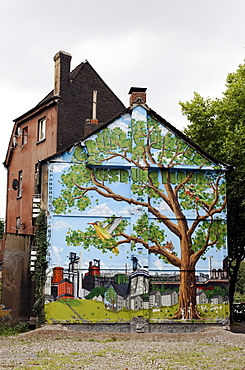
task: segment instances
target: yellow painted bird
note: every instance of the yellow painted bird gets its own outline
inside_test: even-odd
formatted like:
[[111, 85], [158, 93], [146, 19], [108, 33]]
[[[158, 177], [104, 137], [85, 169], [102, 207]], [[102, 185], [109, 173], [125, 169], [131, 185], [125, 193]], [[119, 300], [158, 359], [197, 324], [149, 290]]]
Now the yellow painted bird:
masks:
[[107, 240], [111, 238], [111, 232], [118, 226], [122, 219], [122, 217], [118, 217], [108, 223], [106, 222], [104, 223], [97, 221], [93, 223], [87, 223], [92, 225], [95, 229], [97, 236], [103, 241]]

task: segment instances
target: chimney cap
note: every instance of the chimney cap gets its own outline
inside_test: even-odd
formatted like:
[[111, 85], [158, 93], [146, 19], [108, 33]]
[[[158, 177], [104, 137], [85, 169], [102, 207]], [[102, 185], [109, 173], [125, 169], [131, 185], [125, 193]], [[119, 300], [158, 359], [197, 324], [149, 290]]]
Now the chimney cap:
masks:
[[71, 54], [65, 51], [60, 50], [60, 51], [57, 52], [54, 56], [54, 61], [58, 60], [59, 59], [61, 55], [65, 55], [71, 58], [72, 57]]
[[128, 94], [131, 94], [135, 92], [142, 92], [142, 93], [146, 92], [147, 88], [141, 87], [131, 87]]

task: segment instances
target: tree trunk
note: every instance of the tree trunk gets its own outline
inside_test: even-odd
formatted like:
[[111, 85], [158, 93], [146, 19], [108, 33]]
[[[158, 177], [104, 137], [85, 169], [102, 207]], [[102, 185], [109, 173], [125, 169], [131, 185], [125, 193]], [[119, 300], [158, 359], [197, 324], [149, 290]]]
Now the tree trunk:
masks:
[[191, 239], [187, 237], [186, 233], [182, 233], [182, 238], [180, 243], [181, 251], [180, 281], [179, 292], [179, 307], [178, 311], [174, 314], [174, 319], [201, 319], [197, 311], [196, 304], [196, 290], [195, 263], [190, 263], [191, 259], [192, 251], [191, 247], [192, 245]]
[[174, 314], [174, 319], [201, 319], [197, 311], [196, 306], [196, 285], [195, 272], [195, 268], [190, 269], [182, 267], [180, 271], [180, 276], [179, 299], [179, 307], [178, 311]]

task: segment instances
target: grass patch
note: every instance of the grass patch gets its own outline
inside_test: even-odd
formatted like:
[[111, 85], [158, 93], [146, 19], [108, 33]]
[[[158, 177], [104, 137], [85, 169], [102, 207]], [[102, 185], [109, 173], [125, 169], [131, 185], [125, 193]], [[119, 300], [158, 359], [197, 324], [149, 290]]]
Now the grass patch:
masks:
[[[158, 322], [171, 319], [178, 309], [178, 305], [172, 306], [162, 307], [159, 309], [143, 309], [136, 311], [124, 309], [117, 311], [113, 311], [106, 309], [103, 302], [99, 302], [94, 300], [76, 299], [69, 299], [65, 300], [60, 300], [49, 303], [45, 305], [45, 312], [48, 323], [80, 323], [84, 322], [89, 323], [104, 322], [128, 322], [134, 317], [141, 316], [153, 322], [156, 321]], [[203, 318], [203, 322], [210, 321], [214, 322], [218, 319], [227, 319], [229, 316], [229, 305], [224, 303], [222, 304], [203, 304], [197, 305], [198, 311]], [[193, 320], [193, 322], [201, 322], [201, 320]]]
[[30, 331], [28, 323], [24, 322], [21, 322], [19, 323], [13, 327], [11, 327], [5, 323], [1, 324], [0, 325], [0, 336], [8, 336], [15, 335], [26, 332]]

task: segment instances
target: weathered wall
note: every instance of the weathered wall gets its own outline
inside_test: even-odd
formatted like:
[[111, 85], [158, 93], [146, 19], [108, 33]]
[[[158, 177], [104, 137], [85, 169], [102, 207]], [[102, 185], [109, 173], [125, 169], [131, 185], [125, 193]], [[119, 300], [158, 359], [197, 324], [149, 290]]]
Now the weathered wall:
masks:
[[25, 235], [19, 235], [7, 234], [6, 237], [3, 265], [2, 288], [2, 303], [6, 309], [12, 309], [8, 318], [11, 319], [11, 323], [14, 324], [20, 321], [24, 321], [29, 320], [31, 313], [31, 309], [33, 302], [33, 285], [29, 271], [30, 248], [31, 242], [31, 236]]
[[[16, 138], [17, 146], [12, 150], [10, 163], [8, 169], [7, 197], [6, 218], [6, 233], [14, 233], [16, 228], [16, 218], [20, 217], [21, 224], [19, 232], [21, 234], [32, 234], [34, 233], [32, 221], [32, 210], [33, 196], [36, 190], [36, 177], [35, 175], [36, 167], [40, 159], [45, 158], [55, 153], [56, 149], [56, 115], [57, 117], [56, 106], [53, 106], [29, 118], [29, 119], [19, 123], [20, 130], [22, 131], [24, 127], [28, 127], [28, 135], [26, 144], [22, 146], [22, 135]], [[38, 121], [44, 117], [46, 117], [46, 139], [38, 142], [37, 134], [38, 126]], [[18, 180], [19, 171], [22, 171], [22, 189], [21, 196], [18, 196], [18, 190], [13, 189], [13, 180]]]

